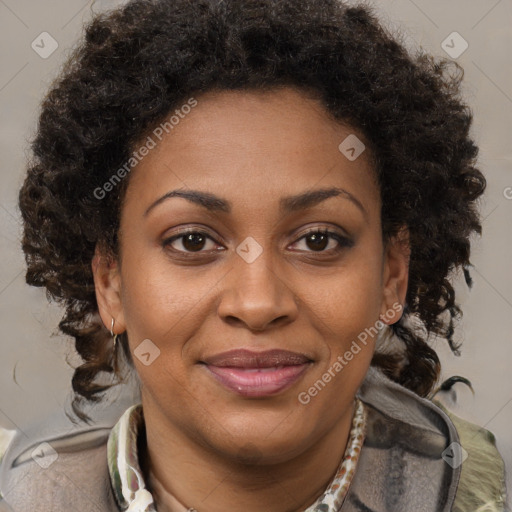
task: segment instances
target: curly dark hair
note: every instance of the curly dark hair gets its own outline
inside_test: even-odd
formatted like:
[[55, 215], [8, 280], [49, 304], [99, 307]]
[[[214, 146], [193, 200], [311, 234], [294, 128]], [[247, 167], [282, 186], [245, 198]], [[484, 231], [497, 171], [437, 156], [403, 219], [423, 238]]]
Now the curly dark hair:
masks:
[[[403, 344], [403, 353], [375, 353], [372, 364], [381, 367], [389, 377], [423, 397], [429, 395], [439, 378], [441, 362], [429, 343], [431, 335], [447, 339], [454, 353], [459, 350], [453, 339], [454, 319], [462, 314], [449, 278], [461, 268], [470, 287], [470, 236], [482, 230], [476, 201], [486, 188], [486, 179], [475, 166], [478, 149], [469, 134], [473, 114], [461, 97], [463, 70], [457, 63], [416, 50], [414, 57], [404, 46], [399, 34], [391, 34], [367, 5], [350, 7], [337, 0], [133, 0], [121, 8], [95, 16], [42, 103], [37, 133], [32, 144], [33, 155], [18, 199], [24, 223], [23, 247], [27, 263], [26, 281], [31, 285], [46, 287], [48, 296], [66, 306], [60, 331], [73, 337], [83, 363], [75, 369], [72, 385], [75, 393], [74, 411], [80, 416], [80, 403], [98, 400], [123, 372], [118, 358], [126, 356], [131, 363], [125, 335], [121, 338], [125, 356], [111, 352], [110, 334], [99, 319], [91, 265], [97, 244], [114, 257], [118, 254], [119, 215], [129, 176], [101, 201], [94, 194], [130, 156], [138, 141], [191, 96], [214, 90], [268, 90], [289, 86], [316, 93], [330, 115], [358, 130], [369, 142], [382, 199], [382, 236], [386, 243], [406, 225], [410, 234], [409, 282], [404, 313], [391, 331]], [[102, 372], [111, 373], [112, 383], [100, 383], [97, 379]], [[409, 324], [411, 319], [421, 323], [421, 330]]]

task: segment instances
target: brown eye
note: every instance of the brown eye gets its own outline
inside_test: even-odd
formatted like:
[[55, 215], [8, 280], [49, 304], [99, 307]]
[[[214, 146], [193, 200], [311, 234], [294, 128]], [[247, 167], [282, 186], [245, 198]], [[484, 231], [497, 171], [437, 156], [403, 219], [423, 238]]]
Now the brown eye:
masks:
[[193, 252], [200, 251], [204, 247], [206, 239], [202, 234], [189, 234], [183, 237], [183, 245], [185, 249]]
[[329, 236], [322, 233], [314, 233], [305, 237], [309, 242], [308, 247], [315, 251], [322, 251], [326, 249], [329, 243]]
[[328, 253], [341, 251], [342, 250], [353, 246], [354, 242], [346, 237], [329, 230], [321, 230], [317, 229], [306, 234], [297, 241], [296, 244], [305, 240], [306, 252]]
[[204, 252], [203, 250], [208, 243], [208, 241], [212, 242], [214, 247], [211, 247], [210, 250], [214, 248], [215, 244], [212, 238], [204, 232], [196, 231], [189, 231], [172, 237], [164, 241], [163, 244], [164, 248], [170, 247], [173, 251], [187, 253], [195, 253]]

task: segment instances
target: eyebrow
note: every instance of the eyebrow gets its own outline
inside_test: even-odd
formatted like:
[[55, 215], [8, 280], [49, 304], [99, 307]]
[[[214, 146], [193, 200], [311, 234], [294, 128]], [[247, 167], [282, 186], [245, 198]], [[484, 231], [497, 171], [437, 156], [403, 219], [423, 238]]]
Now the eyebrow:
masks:
[[[311, 208], [330, 198], [339, 197], [349, 200], [362, 212], [367, 221], [368, 213], [360, 201], [352, 194], [344, 189], [335, 187], [315, 190], [303, 193], [298, 195], [286, 197], [280, 200], [280, 213], [290, 213]], [[192, 203], [200, 206], [213, 212], [231, 213], [232, 209], [232, 204], [227, 200], [210, 193], [192, 190], [175, 190], [164, 195], [149, 206], [144, 213], [145, 217], [155, 208], [159, 205], [168, 200], [175, 197], [184, 199]]]

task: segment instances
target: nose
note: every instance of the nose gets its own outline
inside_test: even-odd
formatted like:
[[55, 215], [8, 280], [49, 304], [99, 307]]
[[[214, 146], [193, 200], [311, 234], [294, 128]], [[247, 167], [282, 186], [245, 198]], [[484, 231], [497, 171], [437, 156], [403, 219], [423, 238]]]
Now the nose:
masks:
[[285, 281], [284, 277], [273, 264], [269, 251], [265, 251], [254, 262], [248, 263], [237, 255], [235, 256], [234, 268], [224, 277], [223, 284], [222, 297], [218, 307], [218, 314], [225, 321], [233, 325], [244, 326], [252, 331], [261, 331], [277, 325], [282, 326], [292, 322], [297, 318], [298, 310], [298, 302], [290, 284]]

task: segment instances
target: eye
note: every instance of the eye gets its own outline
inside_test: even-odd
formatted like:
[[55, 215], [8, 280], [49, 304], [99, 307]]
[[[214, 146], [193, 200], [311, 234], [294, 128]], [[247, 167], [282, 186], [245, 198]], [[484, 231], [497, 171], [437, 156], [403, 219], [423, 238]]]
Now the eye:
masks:
[[164, 248], [171, 247], [171, 249], [178, 252], [193, 253], [204, 252], [205, 246], [207, 246], [209, 241], [213, 243], [213, 247], [207, 248], [206, 251], [215, 249], [215, 240], [205, 232], [196, 230], [191, 230], [189, 231], [183, 232], [165, 240], [163, 243]]
[[[341, 251], [345, 248], [354, 246], [353, 241], [338, 233], [327, 229], [313, 229], [304, 234], [295, 244], [305, 241], [307, 247], [306, 252], [330, 253], [335, 253]], [[173, 251], [187, 254], [214, 251], [217, 245], [214, 239], [204, 231], [196, 230], [188, 230], [175, 235], [165, 240], [163, 243], [164, 248], [169, 248]], [[210, 242], [210, 247], [207, 246]]]
[[327, 229], [315, 229], [309, 231], [296, 242], [296, 244], [304, 240], [306, 245], [310, 250], [306, 252], [316, 252], [323, 253], [338, 252], [348, 247], [352, 247], [354, 245], [353, 241], [338, 233]]

